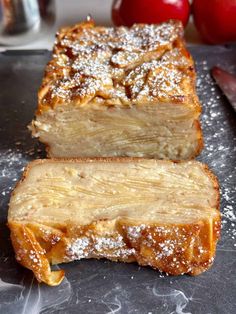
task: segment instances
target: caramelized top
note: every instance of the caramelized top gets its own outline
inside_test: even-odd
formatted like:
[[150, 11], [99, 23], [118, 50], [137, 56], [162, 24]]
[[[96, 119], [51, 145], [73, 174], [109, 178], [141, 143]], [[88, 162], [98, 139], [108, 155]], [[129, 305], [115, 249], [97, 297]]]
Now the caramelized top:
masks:
[[195, 73], [192, 59], [185, 48], [182, 38], [183, 32], [182, 23], [173, 20], [157, 25], [135, 25], [130, 28], [123, 27], [109, 28], [96, 26], [91, 21], [64, 28], [58, 33], [53, 52], [53, 57], [47, 66], [42, 85], [39, 92], [39, 112], [43, 111], [58, 104], [64, 104], [72, 102], [76, 105], [85, 105], [91, 101], [107, 105], [122, 105], [145, 104], [155, 102], [179, 102], [198, 107], [198, 101], [196, 97], [194, 88], [195, 78]]

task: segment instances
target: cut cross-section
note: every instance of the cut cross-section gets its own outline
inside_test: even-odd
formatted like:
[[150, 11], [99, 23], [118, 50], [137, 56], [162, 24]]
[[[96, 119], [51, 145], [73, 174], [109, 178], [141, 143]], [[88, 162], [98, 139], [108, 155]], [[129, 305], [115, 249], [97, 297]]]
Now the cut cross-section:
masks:
[[55, 273], [51, 276], [49, 265], [84, 258], [106, 258], [128, 262], [136, 261], [141, 265], [149, 265], [162, 271], [172, 274], [180, 274], [184, 273], [197, 274], [209, 268], [213, 260], [220, 227], [219, 198], [218, 184], [216, 179], [206, 166], [196, 161], [174, 163], [169, 161], [163, 161], [139, 159], [122, 159], [102, 158], [100, 159], [53, 160], [41, 160], [30, 163], [21, 182], [17, 186], [11, 198], [8, 219], [13, 245], [15, 249], [17, 260], [25, 266], [33, 270], [38, 280], [53, 284], [58, 284], [60, 280], [54, 281]]

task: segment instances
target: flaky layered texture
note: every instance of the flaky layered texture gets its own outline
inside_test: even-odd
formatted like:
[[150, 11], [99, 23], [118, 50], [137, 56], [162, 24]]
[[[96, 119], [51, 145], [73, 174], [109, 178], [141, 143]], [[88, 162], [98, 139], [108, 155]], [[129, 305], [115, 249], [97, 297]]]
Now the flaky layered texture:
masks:
[[39, 101], [35, 119], [31, 126], [32, 134], [48, 145], [48, 154], [52, 157], [88, 157], [111, 156], [133, 156], [175, 159], [187, 159], [192, 158], [199, 153], [202, 147], [202, 135], [198, 119], [201, 109], [195, 90], [195, 73], [193, 61], [186, 49], [182, 37], [183, 33], [182, 24], [176, 20], [158, 25], [135, 25], [130, 28], [121, 27], [115, 28], [96, 27], [92, 22], [81, 23], [72, 27], [64, 28], [58, 33], [52, 59], [47, 66], [42, 85], [39, 91]]
[[168, 161], [123, 158], [123, 159], [103, 158], [99, 159], [53, 160], [40, 160], [30, 163], [25, 172], [22, 180], [15, 189], [11, 197], [8, 218], [8, 224], [11, 231], [11, 239], [16, 255], [16, 259], [24, 266], [32, 270], [38, 281], [42, 281], [50, 285], [58, 285], [64, 277], [64, 270], [51, 271], [50, 264], [57, 264], [85, 258], [106, 258], [116, 261], [131, 262], [135, 261], [142, 265], [148, 265], [163, 272], [175, 275], [186, 273], [196, 275], [209, 268], [213, 261], [220, 230], [219, 191], [217, 180], [205, 165], [195, 161], [175, 163]]

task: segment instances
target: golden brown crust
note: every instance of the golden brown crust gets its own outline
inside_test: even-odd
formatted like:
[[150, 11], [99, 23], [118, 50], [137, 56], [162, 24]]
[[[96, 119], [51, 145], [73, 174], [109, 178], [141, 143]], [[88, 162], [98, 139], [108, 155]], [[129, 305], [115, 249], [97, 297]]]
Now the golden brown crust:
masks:
[[49, 262], [45, 254], [45, 250], [41, 247], [39, 242], [37, 241], [36, 236], [26, 225], [15, 222], [9, 222], [8, 225], [11, 231], [11, 240], [16, 254], [16, 258], [19, 263], [32, 271], [39, 282], [44, 282], [52, 286], [60, 284], [64, 277], [64, 270], [51, 271]]
[[183, 39], [183, 27], [179, 21], [171, 21], [157, 25], [134, 25], [129, 29], [124, 27], [110, 28], [95, 26], [93, 22], [86, 22], [61, 29], [57, 36], [57, 40], [54, 47], [52, 60], [48, 63], [42, 85], [39, 91], [39, 99], [37, 115], [60, 104], [71, 103], [75, 105], [85, 105], [91, 102], [96, 102], [97, 97], [102, 100], [101, 104], [109, 106], [114, 105], [127, 106], [138, 104], [165, 102], [184, 103], [188, 106], [194, 106], [196, 111], [200, 111], [200, 106], [195, 89], [195, 73], [193, 60], [185, 47]]
[[[53, 226], [48, 223], [41, 224], [25, 221], [13, 221], [8, 218], [8, 223], [11, 233], [11, 238], [18, 262], [33, 271], [38, 281], [42, 281], [50, 285], [58, 285], [64, 277], [64, 271], [51, 271], [49, 265], [61, 263], [83, 258], [107, 258], [115, 261], [132, 262], [136, 261], [140, 265], [147, 265], [169, 274], [176, 275], [187, 273], [191, 275], [196, 275], [208, 269], [212, 264], [215, 254], [216, 244], [220, 235], [220, 211], [213, 218], [205, 219], [200, 219], [190, 224], [171, 223], [167, 224], [153, 223], [149, 224], [122, 218], [114, 220], [98, 220], [84, 226], [76, 226], [66, 220], [63, 224]], [[138, 162], [144, 160], [141, 158], [78, 158], [74, 159], [64, 159], [36, 160], [30, 163], [24, 172], [22, 180], [24, 180], [32, 166], [46, 162], [51, 163], [66, 161], [71, 162], [109, 162], [113, 161], [120, 162]], [[216, 192], [216, 209], [219, 209], [219, 185], [216, 176], [209, 170], [208, 166], [194, 160], [193, 163], [198, 163], [206, 174], [211, 178], [212, 184]], [[172, 161], [163, 161], [163, 163], [172, 163]]]
[[193, 224], [182, 225], [176, 224], [167, 225], [159, 224], [146, 225], [121, 219], [115, 222], [112, 232], [108, 231], [110, 230], [109, 221], [96, 221], [86, 226], [81, 226], [75, 227], [68, 224], [52, 228], [49, 226], [32, 223], [25, 223], [9, 222], [9, 227], [11, 231], [11, 238], [18, 262], [33, 271], [38, 281], [42, 281], [50, 285], [56, 285], [60, 283], [64, 276], [64, 271], [60, 271], [52, 272], [49, 267], [49, 263], [54, 264], [62, 263], [84, 258], [107, 258], [114, 261], [132, 262], [136, 261], [140, 265], [144, 266], [148, 265], [163, 272], [173, 275], [178, 275], [186, 273], [196, 275], [208, 269], [214, 260], [216, 245], [220, 232], [220, 214], [212, 221], [199, 221]]

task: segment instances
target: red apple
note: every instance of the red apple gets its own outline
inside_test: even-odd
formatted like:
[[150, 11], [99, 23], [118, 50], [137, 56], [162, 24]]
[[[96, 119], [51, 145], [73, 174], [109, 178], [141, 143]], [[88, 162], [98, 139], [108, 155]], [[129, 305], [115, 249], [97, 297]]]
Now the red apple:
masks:
[[174, 19], [181, 20], [185, 27], [189, 19], [190, 9], [189, 0], [114, 0], [112, 8], [112, 17], [114, 24], [118, 26], [121, 25], [131, 26], [135, 23], [146, 23], [150, 24], [155, 23], [160, 23], [166, 21], [170, 19]]
[[192, 5], [195, 25], [204, 41], [211, 44], [218, 44], [228, 42], [236, 41], [236, 0], [194, 0]]

